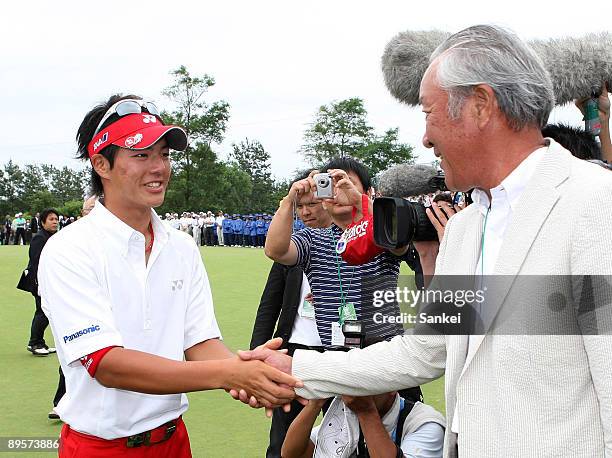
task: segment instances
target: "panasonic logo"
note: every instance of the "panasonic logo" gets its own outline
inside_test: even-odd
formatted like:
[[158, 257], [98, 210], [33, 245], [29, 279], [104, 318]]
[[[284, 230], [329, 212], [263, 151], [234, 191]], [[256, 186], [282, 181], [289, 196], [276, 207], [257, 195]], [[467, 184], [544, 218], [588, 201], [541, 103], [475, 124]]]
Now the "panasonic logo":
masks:
[[98, 325], [93, 325], [87, 328], [86, 328], [74, 333], [63, 337], [64, 343], [66, 343], [73, 340], [78, 338], [84, 335], [98, 331], [100, 331], [100, 326]]

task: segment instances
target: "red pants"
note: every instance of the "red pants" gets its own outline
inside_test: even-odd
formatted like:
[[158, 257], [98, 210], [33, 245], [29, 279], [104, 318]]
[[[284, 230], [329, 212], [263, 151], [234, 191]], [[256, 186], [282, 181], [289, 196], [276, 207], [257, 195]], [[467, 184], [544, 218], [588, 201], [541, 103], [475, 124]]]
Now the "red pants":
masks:
[[71, 429], [69, 425], [65, 424], [62, 429], [60, 435], [59, 458], [160, 458], [192, 458], [188, 434], [182, 418], [177, 420], [177, 428], [173, 435], [166, 441], [148, 446], [144, 445], [132, 448], [127, 447], [125, 438], [120, 439], [108, 440], [80, 433]]

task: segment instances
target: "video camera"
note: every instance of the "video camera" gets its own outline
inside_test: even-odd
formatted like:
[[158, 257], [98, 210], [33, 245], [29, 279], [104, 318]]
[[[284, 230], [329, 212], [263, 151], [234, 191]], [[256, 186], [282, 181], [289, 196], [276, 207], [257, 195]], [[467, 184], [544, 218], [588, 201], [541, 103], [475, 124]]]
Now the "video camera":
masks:
[[[422, 203], [411, 202], [399, 197], [379, 197], [374, 200], [373, 208], [374, 238], [376, 244], [384, 248], [393, 249], [407, 245], [412, 241], [426, 241], [437, 240], [437, 233], [426, 213], [426, 208]], [[436, 175], [429, 179], [427, 185], [428, 189], [444, 191], [448, 190], [444, 181], [445, 177], [443, 171], [438, 171]]]

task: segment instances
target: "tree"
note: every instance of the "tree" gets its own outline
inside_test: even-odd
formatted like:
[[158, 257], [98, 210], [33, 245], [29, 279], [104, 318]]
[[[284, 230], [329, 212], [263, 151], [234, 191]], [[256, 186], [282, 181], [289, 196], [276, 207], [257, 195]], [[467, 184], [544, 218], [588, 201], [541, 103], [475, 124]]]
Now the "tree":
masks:
[[373, 128], [367, 124], [367, 114], [363, 102], [360, 98], [351, 98], [337, 102], [332, 102], [329, 106], [325, 105], [321, 106], [315, 116], [315, 120], [305, 132], [302, 150], [306, 158], [314, 164], [321, 164], [333, 157], [348, 155], [353, 155], [367, 144]]
[[247, 138], [238, 144], [232, 144], [233, 150], [230, 154], [230, 162], [238, 169], [247, 174], [250, 178], [252, 186], [252, 190], [248, 200], [248, 206], [250, 211], [262, 211], [271, 207], [271, 195], [274, 188], [274, 181], [271, 177], [270, 164], [270, 155], [265, 150], [262, 144], [258, 140], [251, 141]]
[[10, 214], [14, 214], [18, 211], [24, 211], [25, 203], [23, 200], [23, 194], [24, 174], [18, 165], [9, 160], [9, 162], [4, 165], [4, 169], [0, 177], [0, 210], [3, 215]]
[[58, 200], [63, 203], [74, 200], [83, 200], [88, 184], [88, 169], [78, 170], [74, 170], [65, 166], [61, 169], [51, 166], [48, 169], [48, 178], [51, 191]]
[[413, 162], [413, 148], [409, 145], [400, 143], [398, 139], [399, 128], [390, 128], [382, 135], [377, 135], [367, 121], [367, 113], [362, 98], [351, 98], [337, 102], [332, 102], [329, 106], [324, 105], [319, 108], [314, 121], [305, 132], [303, 145], [301, 151], [314, 167], [319, 167], [329, 160], [334, 157], [349, 155], [359, 160], [369, 168], [371, 174], [375, 175], [393, 165], [400, 163]]
[[182, 126], [188, 135], [188, 146], [184, 152], [175, 152], [173, 156], [174, 170], [184, 178], [174, 182], [174, 191], [183, 193], [184, 207], [189, 208], [196, 203], [192, 196], [194, 189], [191, 185], [193, 176], [201, 171], [194, 168], [198, 152], [209, 150], [213, 142], [222, 143], [229, 115], [229, 104], [224, 101], [219, 101], [209, 104], [205, 102], [204, 96], [215, 83], [214, 79], [206, 73], [202, 76], [191, 76], [184, 65], [171, 72], [175, 82], [161, 92], [176, 104], [176, 110], [169, 112], [164, 112], [162, 116], [165, 122]]
[[388, 129], [382, 136], [374, 136], [366, 146], [356, 153], [356, 158], [362, 161], [368, 168], [373, 177], [374, 176], [394, 165], [402, 163], [413, 163], [414, 161], [412, 146], [405, 144], [399, 142], [398, 138], [399, 128]]

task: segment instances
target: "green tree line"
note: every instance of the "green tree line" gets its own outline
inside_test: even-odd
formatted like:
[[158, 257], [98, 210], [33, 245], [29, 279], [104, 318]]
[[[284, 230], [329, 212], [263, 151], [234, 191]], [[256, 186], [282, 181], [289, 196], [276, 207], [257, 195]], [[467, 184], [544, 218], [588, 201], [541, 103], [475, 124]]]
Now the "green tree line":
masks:
[[[242, 213], [258, 211], [273, 212], [279, 201], [287, 192], [290, 180], [275, 180], [271, 173], [270, 155], [259, 141], [247, 138], [232, 145], [232, 151], [226, 160], [221, 160], [212, 145], [223, 143], [230, 116], [230, 104], [225, 101], [211, 101], [207, 95], [216, 82], [211, 75], [192, 76], [184, 65], [171, 72], [172, 83], [161, 92], [170, 100], [173, 109], [161, 112], [164, 122], [182, 126], [188, 134], [189, 143], [185, 151], [172, 153], [173, 174], [163, 206], [158, 209], [158, 213], [187, 211], [222, 210], [229, 213]], [[312, 167], [319, 167], [331, 157], [349, 155], [363, 162], [373, 175], [397, 163], [412, 162], [412, 147], [398, 141], [398, 128], [391, 128], [378, 135], [367, 121], [367, 113], [362, 98], [350, 98], [319, 107], [312, 122], [305, 131], [303, 145], [298, 149]], [[47, 164], [29, 164], [21, 167], [9, 160], [0, 171], [0, 215], [12, 215], [20, 211], [31, 215], [47, 207], [54, 207], [64, 214], [76, 217], [86, 193], [90, 169], [77, 170], [66, 167], [60, 168]]]

